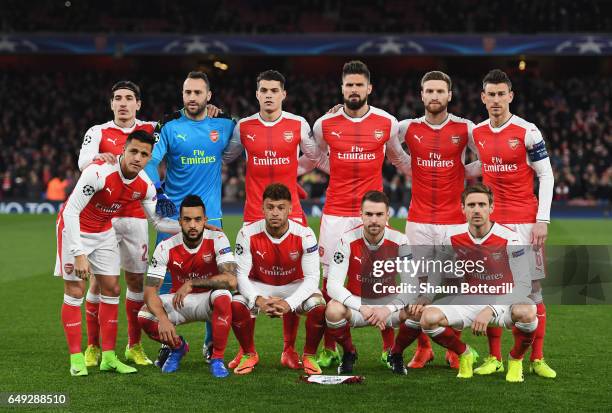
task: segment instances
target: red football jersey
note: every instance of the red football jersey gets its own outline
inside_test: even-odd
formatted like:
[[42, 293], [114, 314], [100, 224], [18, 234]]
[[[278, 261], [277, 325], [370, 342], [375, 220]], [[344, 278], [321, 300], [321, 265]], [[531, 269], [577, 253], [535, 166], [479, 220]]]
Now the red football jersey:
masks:
[[245, 185], [246, 201], [244, 212], [244, 222], [251, 222], [258, 221], [264, 217], [262, 209], [262, 196], [266, 187], [273, 183], [281, 183], [289, 188], [292, 198], [292, 211], [289, 217], [300, 220], [305, 216], [299, 201], [297, 185], [298, 158], [301, 143], [311, 132], [310, 127], [304, 118], [283, 111], [278, 120], [271, 122], [264, 121], [258, 113], [240, 120], [233, 131], [234, 137], [239, 137], [240, 141], [246, 152], [246, 181]]
[[[160, 242], [156, 248], [148, 272], [148, 276], [163, 279], [167, 271], [171, 273], [172, 283], [171, 293], [176, 292], [187, 280], [198, 279], [205, 279], [219, 274], [218, 266], [224, 263], [235, 261], [229, 241], [224, 233], [205, 229], [200, 245], [192, 250], [184, 244], [182, 232]], [[198, 293], [210, 291], [210, 289], [194, 287], [192, 293]]]
[[399, 125], [399, 137], [407, 144], [411, 157], [412, 179], [412, 195], [407, 220], [414, 222], [432, 224], [460, 224], [465, 222], [465, 217], [461, 210], [461, 194], [465, 185], [465, 155], [468, 145], [474, 150], [472, 135], [473, 123], [468, 120], [449, 114], [446, 120], [441, 125], [432, 125], [427, 122], [424, 117], [402, 121]]
[[383, 110], [370, 106], [369, 110], [362, 118], [351, 118], [342, 109], [335, 113], [329, 113], [318, 119], [312, 129], [317, 142], [324, 141], [329, 148], [329, 160], [330, 178], [323, 212], [330, 215], [352, 217], [359, 216], [362, 196], [369, 190], [383, 190], [382, 170], [385, 154], [385, 144], [391, 139], [397, 139], [398, 123], [394, 117]]
[[[85, 135], [79, 155], [78, 164], [81, 170], [93, 162], [95, 156], [101, 153], [111, 153], [119, 156], [122, 152], [128, 135], [136, 130], [143, 130], [152, 134], [155, 127], [155, 122], [147, 122], [136, 119], [134, 126], [127, 128], [121, 128], [111, 121], [99, 125], [95, 125], [88, 130]], [[138, 202], [135, 202], [121, 209], [117, 216], [124, 217], [145, 218], [144, 212]]]
[[538, 200], [534, 193], [534, 171], [531, 166], [531, 162], [547, 158], [547, 154], [543, 138], [537, 127], [514, 114], [505, 124], [498, 128], [493, 128], [488, 120], [482, 122], [475, 127], [473, 133], [474, 139], [482, 165], [483, 182], [492, 189], [494, 196], [494, 210], [490, 220], [502, 223], [535, 223], [538, 212]]

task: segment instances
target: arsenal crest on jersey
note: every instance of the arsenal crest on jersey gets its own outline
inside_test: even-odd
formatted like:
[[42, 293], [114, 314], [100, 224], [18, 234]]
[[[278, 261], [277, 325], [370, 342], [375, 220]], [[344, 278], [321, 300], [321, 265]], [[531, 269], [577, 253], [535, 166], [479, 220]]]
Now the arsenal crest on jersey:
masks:
[[376, 140], [381, 140], [383, 138], [384, 134], [383, 130], [378, 129], [374, 131], [374, 136]]
[[205, 253], [207, 254], [203, 254], [202, 258], [205, 263], [211, 263], [213, 258], [211, 253]]
[[297, 251], [293, 251], [289, 253], [289, 256], [292, 261], [297, 261], [297, 260], [299, 257], [299, 252]]
[[219, 137], [219, 132], [215, 130], [211, 131], [209, 136], [211, 141], [213, 142], [213, 143], [218, 141]]
[[66, 274], [70, 274], [72, 273], [74, 269], [74, 265], [71, 263], [67, 263], [65, 264], [64, 265], [64, 270]]
[[496, 261], [498, 261], [502, 259], [502, 253], [500, 252], [492, 252], [491, 255], [492, 259]]
[[292, 131], [284, 131], [283, 133], [283, 137], [286, 142], [289, 143], [291, 142], [294, 136]]
[[515, 137], [508, 139], [508, 143], [511, 149], [514, 150], [518, 147], [519, 143], [519, 139]]
[[136, 192], [136, 191], [132, 193], [132, 198], [133, 200], [140, 199], [141, 195], [142, 195], [141, 192]]
[[452, 136], [451, 138], [451, 142], [455, 145], [459, 145], [459, 144], [461, 140], [462, 139], [458, 136]]

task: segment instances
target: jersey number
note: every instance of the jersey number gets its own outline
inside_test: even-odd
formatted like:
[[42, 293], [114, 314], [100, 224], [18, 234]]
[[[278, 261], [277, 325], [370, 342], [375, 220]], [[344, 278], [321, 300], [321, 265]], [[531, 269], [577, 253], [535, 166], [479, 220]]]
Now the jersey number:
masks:
[[142, 245], [143, 253], [141, 258], [143, 262], [147, 262], [148, 260], [148, 253], [147, 255], [148, 249], [148, 245], [146, 244], [144, 244]]

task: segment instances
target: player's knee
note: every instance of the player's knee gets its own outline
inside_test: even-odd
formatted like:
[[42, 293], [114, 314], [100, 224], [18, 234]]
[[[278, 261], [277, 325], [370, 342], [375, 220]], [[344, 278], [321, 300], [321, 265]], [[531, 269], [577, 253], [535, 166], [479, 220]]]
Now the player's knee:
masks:
[[438, 309], [433, 307], [429, 307], [424, 310], [421, 316], [420, 323], [422, 329], [429, 329], [427, 330], [433, 329], [439, 326], [443, 317], [444, 317], [443, 313]]
[[536, 306], [527, 304], [521, 304], [517, 305], [513, 305], [511, 310], [512, 314], [512, 320], [516, 322], [525, 323], [531, 323], [537, 319], [537, 315]]
[[105, 283], [101, 283], [100, 288], [102, 296], [115, 297], [119, 297], [121, 289], [120, 285], [118, 281], [118, 277], [111, 277], [116, 280], [105, 280]]
[[249, 305], [246, 298], [239, 294], [234, 296], [233, 295], [231, 304], [232, 312], [235, 315], [245, 310], [249, 312]]
[[318, 309], [318, 311], [324, 311], [325, 309], [326, 303], [324, 299], [321, 295], [317, 294], [313, 294], [313, 295], [303, 302], [302, 305], [303, 312], [307, 313], [313, 310]]
[[85, 282], [76, 282], [70, 281], [72, 282], [64, 282], [64, 294], [73, 298], [78, 299], [82, 299], [85, 294]]
[[218, 304], [221, 302], [231, 303], [232, 301], [232, 296], [229, 290], [214, 290], [211, 294], [210, 298], [213, 305], [216, 303]]
[[125, 277], [126, 283], [128, 290], [137, 293], [143, 292], [143, 274], [139, 273], [134, 273], [125, 271]]
[[327, 304], [325, 314], [325, 319], [336, 322], [345, 318], [346, 318], [346, 307], [341, 303], [335, 300], [333, 300]]

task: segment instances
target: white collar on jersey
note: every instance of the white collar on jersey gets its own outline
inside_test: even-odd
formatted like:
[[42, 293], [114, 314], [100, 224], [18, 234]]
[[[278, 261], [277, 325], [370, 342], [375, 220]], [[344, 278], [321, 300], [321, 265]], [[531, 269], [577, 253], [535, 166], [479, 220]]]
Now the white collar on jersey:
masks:
[[134, 178], [130, 179], [126, 178], [123, 174], [121, 168], [121, 163], [122, 155], [119, 155], [117, 158], [117, 168], [119, 172], [119, 175], [124, 184], [128, 184], [132, 183], [137, 178], [139, 174], [137, 174]]
[[288, 225], [289, 223], [287, 230], [280, 238], [276, 238], [269, 234], [269, 233], [266, 228], [265, 219], [264, 219], [260, 222], [262, 222], [263, 230], [266, 235], [271, 242], [275, 244], [278, 244], [285, 240], [291, 232], [292, 226], [292, 222], [289, 218]]
[[511, 114], [510, 118], [508, 120], [498, 127], [494, 127], [491, 123], [491, 119], [489, 117], [488, 121], [488, 125], [489, 127], [492, 131], [497, 133], [502, 131], [503, 130], [512, 123], [513, 117], [514, 119], [514, 114]]
[[364, 234], [365, 226], [362, 230], [362, 237], [367, 247], [371, 250], [375, 250], [379, 248], [382, 244], [384, 241], [386, 237], [386, 226], [383, 231], [383, 235], [379, 241], [375, 244], [371, 244], [366, 238]]
[[468, 231], [467, 231], [471, 240], [477, 245], [479, 245], [485, 242], [493, 233], [494, 227], [497, 225], [494, 221], [489, 231], [484, 237], [480, 238], [475, 238], [469, 230], [469, 224], [468, 227]]
[[[182, 244], [185, 250], [191, 254], [195, 254], [200, 248], [206, 235], [207, 229], [204, 229], [202, 236], [202, 237], [199, 243], [196, 247], [192, 249], [187, 246], [184, 241], [184, 238], [182, 238]], [[183, 236], [182, 233], [181, 236]]]
[[433, 124], [427, 121], [426, 116], [422, 116], [423, 122], [425, 124], [432, 129], [436, 130], [439, 129], [443, 128], [446, 124], [448, 124], [452, 116], [450, 113], [447, 113], [447, 116], [443, 122], [439, 124]]
[[131, 133], [135, 127], [136, 127], [137, 123], [136, 119], [134, 119], [134, 123], [129, 127], [120, 127], [119, 124], [118, 126], [114, 120], [111, 121], [112, 125], [114, 125], [115, 128], [120, 130], [125, 133]]
[[279, 117], [276, 120], [272, 121], [267, 121], [263, 119], [260, 112], [257, 113], [257, 118], [258, 118], [260, 122], [264, 124], [264, 126], [270, 127], [275, 125], [281, 121], [284, 117], [285, 113], [284, 111], [281, 111], [281, 113]]
[[352, 117], [348, 115], [345, 111], [344, 106], [342, 107], [340, 111], [341, 115], [352, 122], [359, 122], [363, 120], [369, 116], [372, 112], [372, 108], [373, 109], [371, 105], [368, 105], [368, 110], [363, 116], [359, 117]]

